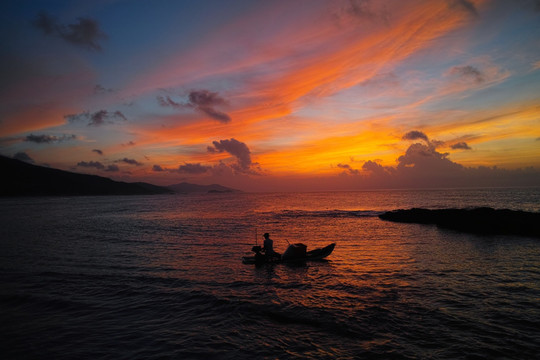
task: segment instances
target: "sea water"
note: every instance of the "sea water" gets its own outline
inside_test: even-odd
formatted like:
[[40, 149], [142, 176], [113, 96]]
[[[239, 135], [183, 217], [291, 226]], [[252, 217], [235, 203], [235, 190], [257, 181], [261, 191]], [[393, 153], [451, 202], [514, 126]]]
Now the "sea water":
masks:
[[[0, 198], [0, 353], [3, 359], [161, 359], [533, 359], [540, 353], [540, 239], [506, 236], [482, 236], [441, 229], [428, 225], [392, 223], [378, 219], [380, 212], [401, 208], [462, 208], [484, 206], [540, 212], [540, 189], [492, 189], [341, 192], [327, 193], [258, 193], [99, 197]], [[327, 261], [296, 264], [243, 265], [241, 259], [255, 243], [261, 244], [263, 232], [269, 232], [277, 251], [283, 251], [290, 242], [302, 242], [312, 249], [336, 242], [336, 248]]]

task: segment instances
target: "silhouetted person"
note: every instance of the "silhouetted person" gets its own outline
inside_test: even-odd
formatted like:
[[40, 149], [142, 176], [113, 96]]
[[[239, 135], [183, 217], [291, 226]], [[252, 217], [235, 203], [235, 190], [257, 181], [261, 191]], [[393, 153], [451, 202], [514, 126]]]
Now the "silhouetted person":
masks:
[[263, 236], [265, 240], [264, 239], [263, 246], [262, 251], [263, 251], [268, 259], [272, 258], [273, 257], [280, 257], [280, 255], [274, 251], [273, 246], [273, 240], [270, 238], [269, 233], [265, 233]]

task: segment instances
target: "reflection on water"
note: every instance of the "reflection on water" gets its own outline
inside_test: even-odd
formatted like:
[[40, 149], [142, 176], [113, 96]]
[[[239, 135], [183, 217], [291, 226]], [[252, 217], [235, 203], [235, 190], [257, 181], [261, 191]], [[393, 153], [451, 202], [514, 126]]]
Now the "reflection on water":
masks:
[[[11, 340], [3, 352], [9, 358], [162, 358], [344, 358], [532, 358], [539, 352], [540, 294], [540, 249], [535, 238], [485, 237], [441, 230], [431, 226], [385, 222], [375, 216], [381, 211], [418, 206], [434, 208], [487, 205], [501, 209], [514, 195], [513, 205], [538, 212], [538, 191], [520, 195], [497, 190], [487, 197], [485, 190], [458, 192], [390, 192], [294, 194], [265, 194], [169, 196], [1, 199], [0, 291], [2, 338]], [[258, 267], [241, 264], [241, 259], [264, 232], [271, 232], [277, 251], [283, 251], [289, 242], [304, 242], [310, 249], [336, 242], [337, 246], [328, 261], [292, 265], [272, 264]]]

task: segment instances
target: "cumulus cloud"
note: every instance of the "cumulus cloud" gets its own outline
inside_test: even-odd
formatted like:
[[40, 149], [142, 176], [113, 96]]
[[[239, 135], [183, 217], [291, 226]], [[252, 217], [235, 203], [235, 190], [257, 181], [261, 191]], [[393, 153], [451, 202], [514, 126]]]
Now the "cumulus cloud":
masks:
[[30, 134], [30, 135], [25, 136], [24, 141], [28, 142], [32, 142], [40, 144], [44, 144], [55, 143], [72, 140], [76, 139], [76, 135], [73, 134], [69, 135], [65, 134], [61, 136], [45, 135], [46, 134], [38, 135]]
[[87, 161], [81, 161], [77, 163], [77, 166], [81, 167], [90, 168], [95, 168], [99, 170], [101, 170], [105, 169], [105, 166], [100, 162], [96, 161], [85, 162]]
[[344, 173], [346, 174], [350, 174], [357, 175], [359, 174], [359, 170], [358, 169], [354, 169], [348, 164], [342, 164], [340, 163], [336, 166], [342, 169], [344, 169]]
[[120, 121], [127, 121], [127, 119], [123, 113], [119, 111], [115, 111], [113, 112], [105, 110], [100, 110], [93, 113], [88, 112], [84, 112], [79, 114], [74, 114], [66, 115], [65, 119], [72, 123], [82, 121], [88, 122], [87, 125], [90, 126], [100, 126], [106, 124], [111, 124]]
[[34, 164], [35, 162], [27, 153], [23, 152], [17, 152], [13, 157], [14, 159], [29, 163]]
[[395, 171], [395, 169], [391, 167], [385, 167], [372, 160], [369, 160], [364, 163], [362, 167], [363, 170], [371, 173], [376, 175], [377, 176], [382, 176], [386, 177], [393, 174]]
[[408, 132], [401, 138], [404, 140], [424, 140], [427, 142], [429, 142], [428, 136], [424, 133], [420, 131], [414, 130], [409, 132]]
[[[428, 136], [423, 132], [416, 130], [406, 132], [402, 139], [407, 140], [421, 140], [424, 142], [415, 142], [408, 147], [404, 154], [398, 157], [396, 166], [383, 166], [375, 161], [369, 160], [364, 163], [362, 167], [362, 173], [358, 172], [357, 174], [362, 175], [377, 186], [389, 186], [393, 187], [408, 186], [417, 186], [421, 184], [428, 187], [431, 183], [451, 183], [452, 179], [463, 172], [465, 168], [461, 165], [451, 161], [448, 157], [450, 153], [442, 153], [437, 151], [437, 147], [444, 143], [437, 141], [430, 141]], [[466, 143], [465, 142], [456, 144], [461, 150]], [[342, 168], [349, 169], [350, 165], [337, 165]], [[350, 174], [356, 174], [351, 171]]]
[[188, 95], [188, 101], [184, 103], [174, 100], [169, 96], [157, 96], [158, 104], [164, 107], [170, 107], [178, 109], [187, 108], [193, 108], [222, 123], [227, 123], [231, 121], [231, 117], [227, 114], [216, 109], [216, 107], [228, 104], [217, 92], [211, 92], [207, 90], [192, 90]]
[[99, 149], [93, 149], [92, 152], [94, 152], [98, 154], [99, 155], [103, 155], [103, 151]]
[[231, 139], [222, 140], [213, 142], [213, 146], [208, 146], [206, 150], [210, 153], [221, 153], [225, 152], [230, 154], [236, 158], [236, 163], [230, 163], [222, 162], [217, 166], [212, 167], [212, 172], [217, 175], [221, 171], [225, 171], [230, 168], [234, 173], [241, 174], [246, 174], [259, 175], [261, 170], [258, 163], [253, 163], [251, 159], [251, 152], [246, 144], [235, 139], [231, 137]]
[[[380, 188], [405, 188], [409, 187], [416, 188], [478, 186], [515, 186], [520, 185], [527, 186], [537, 183], [540, 178], [540, 171], [530, 168], [526, 169], [508, 170], [491, 167], [466, 167], [451, 160], [448, 153], [437, 152], [435, 141], [430, 142], [426, 134], [417, 131], [408, 133], [402, 138], [424, 140], [424, 142], [417, 142], [410, 145], [406, 150], [404, 154], [398, 157], [396, 166], [383, 166], [375, 161], [369, 160], [364, 163], [360, 173], [346, 172], [355, 177], [355, 181], [361, 182], [364, 186]], [[458, 142], [449, 147], [458, 150], [466, 150], [471, 149], [466, 142]], [[339, 163], [338, 167], [347, 171], [353, 168], [349, 165]]]
[[372, 160], [368, 160], [363, 164], [361, 176], [365, 182], [375, 187], [387, 187], [391, 188], [414, 187], [452, 186], [456, 184], [456, 179], [460, 178], [465, 170], [463, 166], [448, 159], [448, 153], [444, 153], [438, 152], [434, 146], [429, 143], [414, 143], [409, 146], [403, 155], [397, 159], [397, 166], [384, 166]]
[[58, 37], [69, 43], [89, 49], [98, 51], [102, 49], [99, 41], [108, 37], [100, 29], [97, 21], [91, 18], [81, 17], [77, 19], [77, 22], [65, 25], [58, 22], [55, 18], [43, 11], [36, 16], [32, 24], [38, 29], [42, 31], [45, 35]]
[[181, 173], [195, 175], [201, 174], [205, 173], [211, 169], [211, 167], [202, 165], [199, 163], [187, 163], [179, 166], [178, 171]]
[[226, 152], [236, 157], [238, 162], [236, 167], [238, 171], [244, 172], [249, 170], [252, 164], [251, 156], [251, 152], [246, 144], [235, 139], [231, 137], [231, 139], [222, 140], [213, 142], [213, 146], [208, 146], [207, 148], [208, 152], [213, 153], [219, 153]]
[[465, 142], [458, 142], [458, 143], [451, 145], [451, 149], [458, 150], [471, 150], [471, 147]]
[[113, 165], [108, 165], [106, 169], [105, 170], [105, 171], [110, 172], [117, 172], [119, 171], [119, 167], [117, 165], [111, 164]]
[[165, 171], [165, 169], [159, 165], [154, 165], [153, 164], [152, 171], [157, 172], [161, 172]]
[[419, 143], [415, 143], [410, 146], [404, 154], [398, 158], [398, 169], [409, 169], [414, 168], [418, 170], [425, 170], [429, 172], [435, 171], [448, 168], [449, 169], [456, 169], [461, 168], [461, 165], [454, 163], [447, 158], [448, 153], [441, 153], [435, 150], [435, 148], [431, 146]]

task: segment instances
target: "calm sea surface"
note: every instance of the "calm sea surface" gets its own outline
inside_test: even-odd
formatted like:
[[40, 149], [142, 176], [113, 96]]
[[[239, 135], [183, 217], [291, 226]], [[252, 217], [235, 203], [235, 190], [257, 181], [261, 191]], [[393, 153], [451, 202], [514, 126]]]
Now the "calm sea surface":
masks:
[[[0, 199], [0, 355], [2, 359], [332, 359], [534, 359], [540, 354], [540, 239], [500, 236], [480, 236], [439, 229], [433, 226], [385, 222], [376, 217], [382, 211], [415, 207], [435, 208], [487, 206], [540, 212], [540, 188], [529, 189], [386, 191], [291, 194], [221, 194], [106, 197], [57, 197]], [[269, 232], [278, 251], [284, 251], [288, 241], [308, 244], [308, 250], [334, 242], [338, 243], [328, 261], [294, 265], [243, 265], [241, 259], [264, 232]]]

